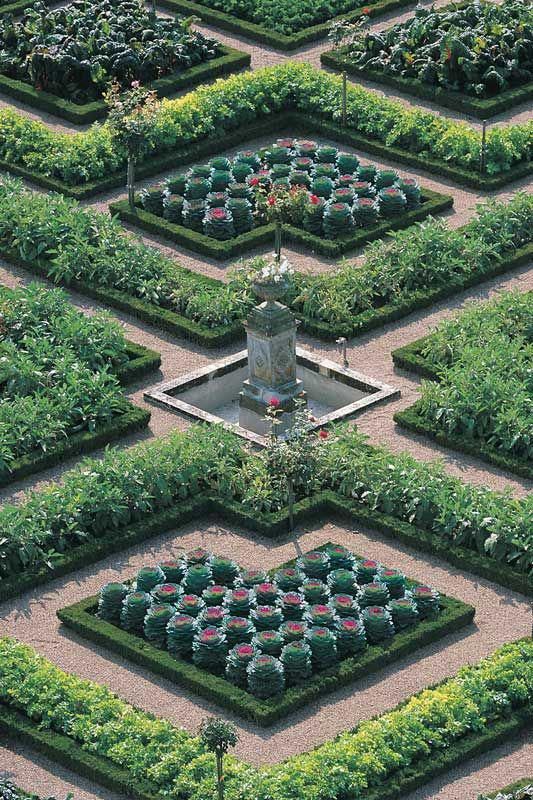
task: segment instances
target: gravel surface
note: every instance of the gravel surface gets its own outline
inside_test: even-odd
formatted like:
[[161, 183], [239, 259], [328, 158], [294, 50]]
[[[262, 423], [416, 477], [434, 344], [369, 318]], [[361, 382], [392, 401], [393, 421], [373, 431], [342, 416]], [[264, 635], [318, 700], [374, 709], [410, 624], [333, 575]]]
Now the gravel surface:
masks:
[[532, 628], [530, 603], [518, 594], [461, 572], [438, 559], [420, 553], [359, 527], [330, 522], [300, 529], [288, 541], [274, 542], [210, 519], [201, 520], [120, 553], [4, 604], [0, 609], [0, 618], [5, 632], [31, 644], [60, 667], [109, 686], [122, 697], [142, 708], [165, 717], [193, 732], [206, 714], [217, 714], [217, 707], [185, 690], [87, 642], [73, 632], [62, 627], [55, 616], [56, 610], [97, 592], [106, 581], [129, 578], [142, 565], [199, 546], [221, 553], [230, 553], [242, 566], [272, 568], [304, 551], [332, 540], [348, 546], [361, 555], [375, 558], [476, 607], [475, 623], [367, 678], [319, 700], [266, 730], [226, 713], [236, 724], [240, 731], [239, 756], [253, 763], [272, 763], [321, 743], [363, 719], [387, 710], [413, 693], [454, 673], [466, 663], [474, 663], [504, 643], [528, 634]]
[[[333, 539], [363, 554], [368, 553], [477, 607], [475, 624], [374, 675], [319, 701], [266, 731], [233, 717], [240, 730], [239, 756], [256, 764], [271, 763], [324, 741], [361, 720], [390, 708], [409, 695], [492, 652], [497, 646], [531, 632], [531, 606], [527, 599], [369, 531], [326, 520], [296, 532], [292, 538], [274, 543], [207, 518], [66, 576], [0, 606], [0, 631], [29, 643], [61, 667], [108, 685], [125, 699], [194, 731], [204, 715], [220, 713], [220, 709], [184, 690], [86, 642], [58, 624], [55, 610], [95, 592], [107, 580], [129, 577], [140, 565], [200, 544], [222, 553], [230, 551], [241, 564], [274, 566], [301, 551]], [[532, 488], [532, 483], [465, 456], [436, 446], [427, 439], [404, 432], [393, 423], [393, 413], [412, 404], [417, 396], [419, 379], [393, 367], [390, 351], [429, 332], [470, 300], [482, 300], [507, 288], [533, 289], [533, 270], [523, 267], [349, 342], [348, 353], [351, 367], [401, 388], [401, 398], [360, 414], [356, 423], [371, 439], [396, 451], [407, 450], [419, 459], [441, 458], [448, 472], [474, 483], [522, 496]], [[526, 734], [456, 769], [407, 796], [406, 800], [460, 800], [492, 791], [533, 771], [533, 738]], [[29, 790], [61, 799], [72, 790], [77, 800], [115, 800], [116, 796], [18, 744], [0, 745], [0, 772]], [[172, 337], [111, 308], [112, 315], [121, 322], [128, 337], [162, 353], [162, 369], [127, 389], [128, 396], [143, 405], [143, 391], [149, 386], [177, 376], [242, 348], [242, 343], [212, 351]], [[400, 165], [399, 173], [416, 176], [425, 186], [454, 196], [454, 209], [445, 215], [454, 228], [470, 220], [477, 202], [488, 197], [425, 172]], [[320, 65], [320, 53], [329, 48], [327, 41], [314, 43], [290, 55], [202, 26], [224, 42], [251, 53], [253, 69], [291, 59]], [[191, 269], [226, 281], [231, 263], [208, 260], [151, 235], [141, 237]], [[148, 431], [120, 440], [119, 448], [190, 425], [187, 420], [151, 405], [152, 417]], [[25, 491], [59, 478], [79, 460], [74, 457], [58, 467], [0, 490], [0, 501], [19, 502]], [[297, 269], [315, 273], [335, 268], [335, 262], [289, 246], [285, 251]], [[479, 127], [480, 122], [365, 81], [357, 81], [385, 95]], [[0, 107], [10, 106], [61, 131], [84, 130], [0, 95]], [[28, 272], [0, 262], [0, 281], [10, 286], [35, 280]], [[334, 346], [303, 335], [300, 344], [311, 350], [337, 359]], [[530, 119], [530, 109], [522, 106], [493, 120], [496, 124]], [[104, 307], [74, 292], [69, 292], [73, 303], [89, 315]], [[376, 30], [411, 16], [413, 8], [383, 17], [371, 27]], [[125, 196], [120, 189], [91, 200], [89, 204], [106, 212], [109, 200]], [[506, 199], [519, 189], [531, 190], [533, 182], [525, 179], [493, 195]], [[363, 159], [385, 166], [399, 166], [358, 151]], [[262, 145], [274, 138], [269, 136], [246, 144]], [[139, 185], [151, 185], [163, 174]]]

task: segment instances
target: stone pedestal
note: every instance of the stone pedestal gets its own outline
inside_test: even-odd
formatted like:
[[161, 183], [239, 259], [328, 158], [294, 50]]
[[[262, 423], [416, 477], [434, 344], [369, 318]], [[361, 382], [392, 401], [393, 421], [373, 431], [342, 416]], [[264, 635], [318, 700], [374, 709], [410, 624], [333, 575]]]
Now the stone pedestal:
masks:
[[287, 307], [276, 301], [268, 300], [252, 310], [245, 325], [247, 337], [249, 376], [244, 382], [239, 397], [239, 426], [264, 436], [270, 432], [271, 422], [265, 418], [266, 410], [274, 398], [279, 404], [279, 417], [281, 424], [277, 426], [278, 433], [282, 433], [291, 425], [295, 398], [305, 399], [302, 382], [296, 378], [296, 338], [297, 322]]

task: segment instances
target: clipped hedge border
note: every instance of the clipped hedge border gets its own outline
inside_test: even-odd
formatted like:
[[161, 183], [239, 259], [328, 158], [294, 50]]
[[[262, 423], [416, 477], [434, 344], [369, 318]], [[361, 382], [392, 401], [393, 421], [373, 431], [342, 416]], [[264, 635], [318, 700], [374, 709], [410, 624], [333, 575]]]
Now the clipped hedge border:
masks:
[[[184, 226], [169, 222], [163, 218], [139, 208], [136, 214], [132, 213], [127, 200], [109, 203], [110, 214], [116, 214], [121, 220], [166, 238], [191, 250], [218, 260], [225, 260], [242, 254], [253, 248], [274, 241], [274, 224], [266, 224], [226, 241], [219, 241], [204, 234], [198, 233]], [[373, 225], [338, 239], [331, 240], [309, 233], [303, 229], [289, 224], [282, 224], [283, 240], [306, 247], [313, 252], [334, 258], [356, 249], [367, 243], [386, 236], [389, 231], [403, 229], [430, 216], [453, 207], [453, 196], [436, 193], [422, 186], [421, 207], [403, 213], [397, 217], [381, 220]]]
[[[87, 541], [61, 555], [51, 571], [45, 567], [14, 575], [0, 580], [0, 602], [91, 564], [111, 555], [204, 516], [213, 515], [269, 538], [275, 539], [285, 537], [288, 531], [288, 510], [267, 514], [255, 514], [246, 511], [241, 503], [205, 493], [151, 515], [140, 522], [120, 529], [107, 531], [97, 539]], [[325, 490], [295, 504], [294, 520], [299, 523], [336, 514], [352, 522], [356, 522], [412, 547], [418, 552], [423, 551], [437, 556], [459, 568], [517, 592], [533, 597], [533, 579], [487, 556], [445, 541], [428, 531], [388, 515], [368, 509], [345, 498], [332, 491]]]
[[57, 442], [47, 451], [37, 450], [20, 457], [11, 462], [9, 471], [0, 472], [0, 486], [4, 486], [33, 474], [60, 464], [66, 458], [91, 452], [126, 435], [145, 428], [149, 423], [151, 414], [147, 409], [141, 408], [129, 402], [129, 409], [124, 413], [101, 425], [98, 425], [94, 431], [83, 431], [70, 435], [65, 439]]
[[[18, 0], [15, 2], [4, 2], [0, 3], [0, 18], [5, 15], [9, 13], [15, 16], [21, 15], [25, 9], [33, 5], [32, 0]], [[49, 0], [42, 0], [47, 5], [49, 5]]]
[[[0, 74], [0, 92], [38, 109], [79, 125], [89, 124], [107, 115], [107, 107], [104, 100], [96, 100], [82, 104], [78, 104], [45, 91], [38, 90], [26, 82], [10, 78]], [[159, 97], [168, 97], [184, 89], [189, 89], [199, 84], [233, 73], [250, 66], [251, 60], [250, 54], [223, 45], [220, 56], [190, 68], [181, 73], [177, 73], [160, 78], [146, 86], [156, 91]], [[20, 10], [27, 8], [25, 2]]]
[[426, 419], [420, 412], [421, 401], [418, 401], [403, 411], [396, 412], [393, 417], [395, 422], [401, 426], [415, 433], [427, 436], [442, 446], [462, 452], [494, 465], [502, 469], [516, 474], [527, 479], [533, 480], [533, 465], [528, 460], [516, 458], [511, 455], [506, 455], [496, 448], [490, 446], [480, 439], [470, 439], [464, 436], [455, 435], [445, 432], [437, 425]]
[[499, 794], [511, 794], [516, 792], [525, 787], [533, 784], [533, 777], [529, 778], [523, 778], [516, 781], [500, 789], [490, 793], [487, 797], [491, 798], [495, 798]]
[[433, 642], [472, 623], [475, 613], [475, 608], [452, 597], [441, 595], [441, 612], [438, 619], [422, 621], [415, 627], [397, 633], [387, 646], [372, 645], [359, 657], [345, 659], [334, 667], [314, 675], [302, 685], [287, 688], [280, 697], [263, 700], [256, 698], [245, 690], [231, 684], [228, 680], [196, 667], [193, 663], [173, 658], [169, 652], [157, 648], [143, 639], [97, 617], [98, 596], [93, 596], [57, 611], [58, 618], [68, 627], [95, 643], [117, 653], [122, 657], [164, 677], [174, 683], [184, 686], [199, 695], [264, 727], [269, 726], [316, 699], [381, 669]]
[[[41, 729], [38, 723], [0, 701], [0, 730], [9, 738], [24, 743], [50, 759], [107, 788], [138, 800], [161, 800], [162, 796], [155, 783], [133, 777], [131, 773], [102, 756], [88, 752], [67, 736], [48, 729]], [[489, 730], [472, 733], [459, 739], [440, 751], [432, 753], [431, 759], [421, 759], [416, 763], [398, 770], [392, 777], [365, 793], [365, 800], [393, 800], [424, 785], [433, 778], [446, 772], [464, 762], [488, 751], [517, 735], [531, 724], [533, 713], [528, 707], [515, 711], [507, 717], [492, 723]]]
[[[500, 261], [495, 260], [490, 268], [481, 274], [475, 273], [465, 279], [456, 279], [437, 289], [426, 289], [411, 293], [408, 299], [364, 311], [354, 316], [351, 326], [345, 329], [307, 317], [298, 315], [304, 331], [326, 341], [334, 340], [341, 334], [353, 337], [404, 317], [417, 310], [429, 307], [439, 300], [445, 299], [493, 277], [507, 272], [529, 262], [533, 255], [533, 242], [515, 251], [514, 255]], [[244, 328], [241, 322], [209, 328], [168, 309], [161, 308], [147, 301], [110, 287], [96, 287], [81, 281], [74, 280], [63, 284], [97, 300], [116, 308], [172, 334], [195, 342], [206, 347], [218, 347], [241, 339], [244, 335]], [[0, 247], [0, 257], [31, 272], [48, 278], [48, 266], [44, 260], [25, 261], [15, 251]], [[219, 286], [221, 282], [195, 272], [199, 286]], [[190, 274], [190, 270], [176, 266], [176, 271]]]
[[[496, 448], [489, 446], [481, 440], [446, 433], [437, 425], [428, 420], [419, 412], [420, 406], [420, 401], [416, 401], [413, 405], [402, 411], [396, 412], [393, 418], [401, 426], [415, 433], [428, 436], [442, 446], [468, 454], [486, 462], [530, 480], [533, 480], [533, 465], [524, 459], [515, 458], [511, 455], [506, 455]], [[392, 352], [392, 357], [395, 365], [403, 369], [414, 372], [424, 378], [438, 382], [438, 375], [430, 361], [422, 355], [424, 347], [431, 337], [430, 334]]]
[[324, 340], [335, 340], [341, 333], [351, 338], [389, 323], [403, 318], [417, 310], [429, 307], [439, 301], [453, 296], [458, 293], [494, 277], [505, 273], [529, 262], [533, 256], [533, 241], [516, 250], [513, 255], [500, 261], [495, 260], [489, 268], [482, 273], [472, 273], [467, 277], [457, 277], [445, 285], [434, 289], [421, 289], [410, 293], [409, 297], [394, 303], [389, 303], [380, 307], [366, 310], [354, 316], [350, 327], [342, 329], [339, 325], [334, 326], [308, 317], [302, 317], [302, 329], [308, 333]]
[[[138, 179], [149, 177], [240, 145], [245, 141], [272, 132], [280, 135], [285, 131], [293, 135], [321, 135], [365, 152], [451, 179], [460, 184], [488, 192], [502, 187], [531, 173], [533, 169], [533, 162], [522, 162], [497, 175], [480, 175], [468, 169], [454, 166], [430, 156], [418, 155], [400, 147], [391, 147], [332, 121], [293, 110], [269, 114], [250, 124], [241, 125], [238, 129], [204, 138], [164, 154], [151, 156], [137, 166], [136, 173]], [[0, 160], [0, 169], [27, 179], [40, 186], [80, 200], [126, 184], [126, 171], [122, 170], [81, 185], [73, 185], [63, 180], [51, 177], [17, 164]]]
[[126, 353], [128, 357], [128, 361], [117, 368], [115, 372], [116, 377], [122, 385], [126, 385], [158, 369], [161, 364], [161, 354], [157, 352], [126, 339]]
[[[147, 301], [113, 288], [93, 286], [83, 281], [73, 280], [62, 284], [113, 307], [126, 312], [137, 318], [175, 335], [198, 343], [206, 347], [218, 347], [242, 338], [245, 330], [240, 322], [211, 328], [193, 321], [171, 310], [159, 307]], [[44, 260], [38, 259], [30, 262], [23, 259], [11, 250], [0, 248], [0, 256], [11, 263], [48, 279], [48, 266]], [[215, 279], [195, 273], [199, 286], [219, 286], [220, 282]], [[190, 270], [176, 266], [176, 271], [190, 274]]]
[[[270, 30], [263, 25], [247, 21], [225, 12], [210, 8], [202, 3], [191, 0], [159, 0], [160, 5], [177, 13], [197, 16], [206, 23], [218, 28], [232, 32], [242, 36], [283, 51], [292, 51], [308, 43], [327, 37], [331, 24], [341, 20], [353, 22], [360, 18], [363, 14], [362, 7], [353, 11], [331, 17], [325, 22], [316, 24], [289, 35]], [[367, 17], [372, 18], [412, 5], [415, 0], [378, 0], [374, 2], [370, 1], [369, 5], [364, 7], [368, 9]]]
[[[124, 413], [103, 424], [97, 426], [95, 432], [83, 431], [75, 433], [60, 441], [47, 451], [35, 451], [15, 459], [11, 464], [9, 471], [0, 472], [0, 486], [4, 486], [35, 473], [55, 466], [67, 458], [77, 455], [88, 453], [133, 432], [140, 430], [148, 425], [151, 415], [148, 410], [129, 403], [129, 409]], [[129, 360], [115, 371], [116, 377], [122, 385], [126, 385], [136, 379], [158, 368], [161, 362], [160, 354], [126, 339], [126, 350]]]
[[407, 78], [391, 75], [380, 71], [354, 65], [346, 56], [346, 48], [342, 48], [325, 52], [320, 55], [321, 64], [337, 71], [344, 71], [353, 76], [362, 77], [412, 96], [433, 102], [443, 107], [462, 112], [483, 120], [505, 112], [520, 104], [525, 103], [533, 99], [533, 81], [516, 88], [506, 90], [496, 97], [492, 98], [475, 98], [461, 92], [456, 92], [428, 85], [416, 78]]

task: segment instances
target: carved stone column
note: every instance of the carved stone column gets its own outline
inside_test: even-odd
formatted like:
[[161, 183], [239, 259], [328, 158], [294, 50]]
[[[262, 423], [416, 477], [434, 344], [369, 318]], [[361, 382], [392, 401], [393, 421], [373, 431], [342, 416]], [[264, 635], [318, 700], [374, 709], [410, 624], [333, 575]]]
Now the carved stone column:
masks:
[[239, 421], [240, 426], [264, 436], [270, 431], [270, 422], [265, 417], [265, 413], [273, 398], [278, 401], [279, 407], [284, 413], [280, 415], [281, 424], [277, 427], [280, 433], [292, 425], [292, 415], [295, 397], [305, 398], [302, 381], [296, 377], [296, 332], [298, 323], [287, 307], [270, 298], [252, 310], [245, 325], [247, 337], [249, 376], [243, 383], [243, 387], [239, 397], [240, 410]]

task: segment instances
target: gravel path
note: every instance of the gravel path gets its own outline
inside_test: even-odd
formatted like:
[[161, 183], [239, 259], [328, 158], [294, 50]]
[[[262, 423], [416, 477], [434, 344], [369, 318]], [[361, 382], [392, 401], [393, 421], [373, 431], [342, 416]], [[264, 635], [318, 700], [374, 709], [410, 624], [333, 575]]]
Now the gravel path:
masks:
[[5, 632], [31, 644], [60, 667], [109, 686], [125, 699], [194, 731], [204, 716], [218, 712], [215, 706], [185, 690], [89, 643], [60, 625], [54, 614], [57, 609], [95, 593], [104, 582], [131, 577], [140, 566], [200, 545], [219, 553], [230, 553], [243, 566], [273, 567], [304, 551], [329, 541], [345, 544], [359, 554], [375, 558], [476, 607], [476, 623], [402, 660], [380, 672], [317, 701], [267, 730], [230, 715], [240, 731], [239, 756], [253, 763], [272, 763], [321, 743], [363, 719], [387, 710], [413, 693], [454, 673], [464, 664], [475, 662], [504, 643], [528, 634], [531, 629], [531, 610], [529, 602], [518, 594], [460, 572], [439, 559], [423, 555], [360, 527], [329, 522], [299, 529], [294, 537], [286, 541], [274, 542], [209, 519], [204, 519], [126, 551], [0, 606], [0, 617]]
[[[492, 652], [497, 646], [531, 632], [531, 606], [527, 599], [369, 531], [326, 520], [297, 531], [293, 538], [275, 543], [209, 519], [202, 519], [37, 589], [0, 606], [0, 631], [29, 643], [61, 667], [108, 685], [125, 699], [194, 731], [204, 716], [221, 712], [219, 708], [86, 642], [57, 623], [56, 609], [95, 592], [107, 580], [128, 577], [143, 563], [201, 544], [222, 553], [230, 551], [241, 564], [273, 566], [303, 550], [333, 540], [374, 556], [477, 607], [475, 624], [371, 677], [319, 701], [265, 732], [234, 717], [242, 735], [237, 754], [254, 763], [270, 763], [318, 744], [371, 715], [385, 711], [405, 697]], [[471, 300], [483, 300], [507, 288], [533, 289], [533, 270], [523, 267], [349, 342], [348, 355], [352, 367], [401, 388], [401, 398], [361, 414], [356, 423], [371, 439], [397, 452], [407, 450], [419, 459], [442, 458], [447, 471], [473, 483], [524, 496], [533, 484], [475, 459], [436, 446], [427, 439], [404, 432], [393, 423], [393, 413], [412, 404], [417, 396], [419, 379], [393, 367], [390, 351], [423, 335]], [[533, 737], [525, 735], [452, 771], [407, 796], [405, 800], [461, 800], [492, 791], [533, 771]], [[54, 794], [61, 800], [71, 790], [77, 800], [115, 800], [116, 796], [22, 746], [1, 743], [0, 771], [23, 787], [44, 795]], [[162, 353], [161, 371], [128, 388], [128, 396], [141, 405], [145, 388], [241, 349], [242, 343], [213, 351], [174, 338], [123, 313], [110, 310], [130, 338]], [[289, 55], [201, 25], [225, 43], [251, 53], [253, 69], [294, 59], [320, 66], [320, 53], [329, 48], [327, 41], [317, 42]], [[400, 167], [400, 173], [416, 176], [425, 186], [454, 196], [454, 209], [446, 214], [448, 225], [456, 227], [469, 221], [479, 200], [488, 197], [423, 171]], [[190, 269], [225, 280], [232, 264], [206, 259], [151, 235], [141, 237]], [[120, 440], [120, 448], [191, 424], [185, 419], [150, 405], [152, 417], [148, 431]], [[24, 491], [57, 479], [78, 460], [73, 458], [58, 467], [0, 490], [0, 502], [19, 502]], [[317, 274], [336, 267], [330, 260], [289, 246], [285, 251], [297, 269]], [[0, 108], [8, 106], [65, 133], [82, 129], [0, 95]], [[480, 122], [364, 81], [357, 81], [385, 95], [479, 127]], [[10, 286], [35, 280], [28, 272], [0, 262], [0, 281]], [[495, 124], [524, 121], [532, 116], [529, 108], [522, 106], [493, 120]], [[336, 358], [334, 346], [301, 335], [303, 347]], [[104, 307], [74, 292], [69, 292], [73, 303], [89, 315]], [[377, 30], [412, 15], [413, 6], [401, 13], [388, 14], [371, 26]], [[506, 200], [518, 189], [532, 190], [533, 182], [525, 179], [492, 195]], [[109, 200], [125, 196], [121, 189], [91, 200], [89, 204], [105, 212]], [[386, 167], [399, 165], [358, 151], [362, 158]], [[262, 145], [275, 137], [265, 137], [250, 144]], [[140, 185], [151, 185], [157, 176]]]

